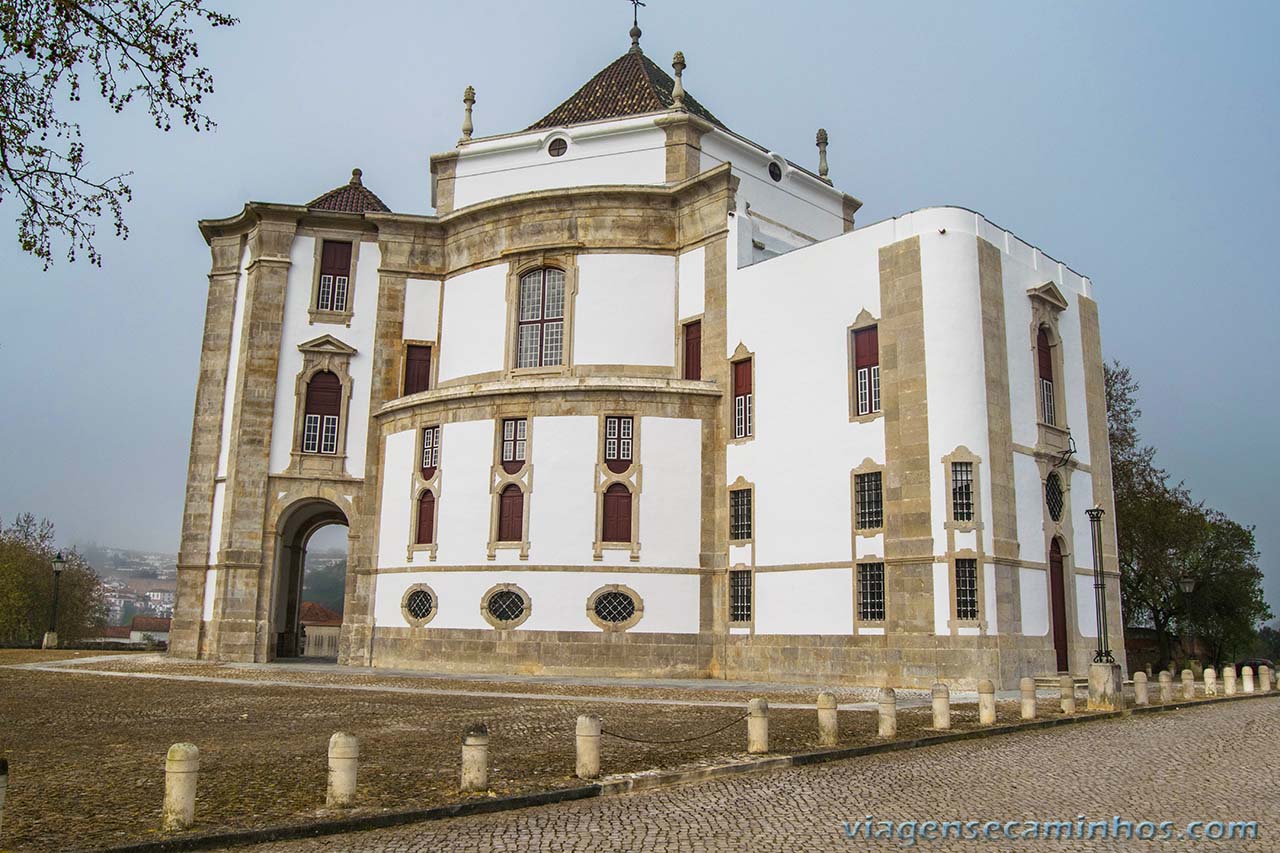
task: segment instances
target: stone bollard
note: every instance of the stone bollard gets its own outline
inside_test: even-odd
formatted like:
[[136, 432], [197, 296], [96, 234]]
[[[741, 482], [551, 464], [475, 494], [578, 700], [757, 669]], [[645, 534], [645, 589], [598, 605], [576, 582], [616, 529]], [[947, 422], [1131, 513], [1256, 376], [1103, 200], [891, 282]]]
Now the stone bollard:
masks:
[[1135, 705], [1142, 706], [1149, 705], [1150, 700], [1149, 695], [1149, 689], [1148, 676], [1147, 672], [1141, 670], [1134, 674]]
[[1195, 687], [1195, 677], [1193, 671], [1189, 668], [1184, 668], [1181, 673], [1181, 677], [1183, 692], [1183, 699], [1188, 700], [1192, 700], [1196, 698]]
[[951, 728], [949, 687], [942, 683], [935, 683], [932, 688], [932, 700], [933, 728], [939, 730], [947, 730]]
[[995, 690], [993, 682], [987, 679], [983, 679], [978, 684], [978, 700], [979, 720], [980, 724], [986, 726], [993, 725], [996, 719]]
[[1247, 694], [1255, 693], [1254, 672], [1250, 666], [1246, 666], [1241, 669], [1241, 676], [1243, 684], [1243, 692]]
[[1060, 701], [1060, 705], [1062, 713], [1067, 714], [1072, 714], [1076, 713], [1076, 707], [1075, 684], [1073, 676], [1068, 675], [1064, 675], [1059, 678]]
[[602, 733], [601, 719], [594, 715], [581, 715], [577, 718], [576, 729], [576, 776], [582, 779], [594, 779], [600, 776], [601, 762], [600, 745]]
[[1166, 670], [1162, 670], [1159, 675], [1159, 687], [1160, 703], [1165, 704], [1171, 702], [1173, 697], [1172, 686], [1172, 675]]
[[1205, 668], [1203, 672], [1204, 690], [1206, 696], [1217, 696], [1216, 671], [1213, 666]]
[[748, 748], [748, 754], [763, 754], [769, 752], [768, 702], [764, 699], [751, 699], [748, 704], [747, 732]]
[[8, 766], [7, 759], [0, 758], [0, 837], [2, 837], [3, 820], [4, 804], [7, 790], [8, 780]]
[[1030, 677], [1024, 677], [1019, 680], [1020, 700], [1020, 715], [1022, 720], [1034, 720], [1036, 716], [1036, 688], [1034, 679]]
[[1263, 693], [1269, 693], [1272, 689], [1272, 672], [1270, 667], [1264, 665], [1259, 668], [1259, 691]]
[[166, 832], [177, 832], [186, 830], [193, 826], [199, 764], [199, 750], [195, 745], [188, 743], [179, 743], [171, 746], [167, 753], [165, 765], [165, 793], [162, 820], [162, 830]]
[[1234, 665], [1228, 665], [1223, 669], [1224, 692], [1225, 696], [1232, 696], [1236, 694], [1237, 690], [1237, 674]]
[[839, 734], [837, 704], [835, 695], [830, 692], [824, 691], [818, 694], [816, 702], [818, 722], [819, 744], [826, 747], [836, 746]]
[[880, 691], [879, 700], [879, 706], [878, 735], [882, 738], [892, 738], [896, 736], [896, 695], [894, 689], [886, 687]]
[[461, 791], [482, 791], [488, 789], [488, 777], [487, 756], [489, 740], [489, 733], [486, 725], [482, 722], [471, 725], [465, 732], [462, 740]]
[[357, 736], [338, 731], [331, 736], [328, 746], [328, 770], [326, 800], [326, 808], [346, 808], [354, 805], [357, 782], [359, 747]]

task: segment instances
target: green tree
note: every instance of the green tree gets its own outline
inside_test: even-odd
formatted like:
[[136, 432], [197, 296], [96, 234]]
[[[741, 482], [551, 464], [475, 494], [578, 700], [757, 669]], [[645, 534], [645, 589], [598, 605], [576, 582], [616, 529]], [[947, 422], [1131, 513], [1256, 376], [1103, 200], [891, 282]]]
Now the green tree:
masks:
[[117, 114], [136, 100], [144, 103], [156, 127], [167, 133], [176, 119], [197, 131], [213, 129], [215, 123], [200, 110], [203, 97], [213, 91], [213, 77], [207, 68], [193, 65], [199, 53], [191, 25], [202, 21], [214, 27], [235, 25], [235, 18], [204, 8], [204, 0], [0, 0], [0, 204], [12, 196], [22, 207], [17, 219], [19, 245], [51, 267], [54, 239], [67, 240], [67, 261], [74, 261], [79, 251], [86, 252], [91, 263], [101, 265], [101, 256], [94, 244], [97, 220], [108, 213], [118, 236], [128, 238], [122, 207], [132, 196], [124, 174], [109, 176], [91, 174], [80, 125], [63, 117], [60, 110], [81, 99], [83, 76]]
[[[47, 629], [53, 601], [53, 581], [51, 561], [56, 554], [53, 524], [47, 520], [38, 521], [28, 513], [17, 517], [12, 525], [0, 529], [0, 645], [32, 646], [37, 644]], [[63, 553], [68, 563], [60, 579], [57, 629], [61, 643], [74, 643], [96, 634], [105, 623], [106, 611], [101, 580], [75, 550]]]
[[1204, 644], [1210, 660], [1219, 665], [1245, 656], [1254, 648], [1260, 623], [1272, 616], [1263, 595], [1263, 574], [1258, 564], [1258, 555], [1253, 528], [1243, 526], [1215, 511], [1208, 511], [1203, 533], [1190, 562], [1190, 574], [1198, 582], [1187, 603], [1186, 624]]

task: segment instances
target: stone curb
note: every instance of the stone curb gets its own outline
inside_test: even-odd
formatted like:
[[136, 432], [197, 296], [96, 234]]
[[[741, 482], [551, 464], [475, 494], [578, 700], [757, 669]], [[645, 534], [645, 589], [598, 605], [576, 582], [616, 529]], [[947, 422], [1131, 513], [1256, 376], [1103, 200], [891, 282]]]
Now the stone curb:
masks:
[[1092, 712], [944, 733], [853, 747], [840, 747], [736, 762], [698, 769], [663, 771], [574, 787], [516, 796], [461, 802], [426, 809], [406, 810], [254, 829], [203, 834], [96, 849], [98, 853], [171, 853], [313, 838], [474, 815], [508, 811], [563, 802], [611, 796], [733, 776], [811, 765], [1035, 730], [1042, 730], [1101, 720], [1121, 719], [1137, 714], [1160, 713], [1227, 702], [1278, 697], [1276, 692], [1244, 694], [1132, 707], [1120, 711]]

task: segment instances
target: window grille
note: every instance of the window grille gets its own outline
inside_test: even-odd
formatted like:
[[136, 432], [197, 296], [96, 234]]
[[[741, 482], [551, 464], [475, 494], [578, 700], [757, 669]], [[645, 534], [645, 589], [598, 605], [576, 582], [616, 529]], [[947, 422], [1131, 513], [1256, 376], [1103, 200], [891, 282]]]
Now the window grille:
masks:
[[431, 593], [423, 589], [415, 589], [408, 594], [405, 603], [405, 609], [414, 619], [421, 620], [428, 618], [434, 610], [435, 603]]
[[977, 563], [976, 559], [956, 559], [955, 564], [956, 602], [956, 618], [963, 620], [974, 620], [978, 619]]
[[857, 566], [858, 596], [858, 617], [860, 621], [883, 621], [885, 617], [885, 583], [883, 563], [862, 563]]
[[594, 613], [601, 621], [612, 624], [616, 624], [626, 622], [636, 614], [636, 602], [629, 594], [615, 590], [610, 590], [602, 593], [596, 597], [593, 606]]
[[877, 529], [883, 527], [883, 500], [881, 471], [855, 475], [855, 488], [857, 504], [857, 529]]
[[334, 415], [327, 415], [323, 417], [321, 444], [321, 448], [320, 452], [324, 454], [336, 454], [337, 450], [338, 430], [338, 416]]
[[562, 270], [546, 269], [532, 272], [521, 278], [519, 293], [517, 353], [516, 366], [522, 368], [557, 365], [562, 364], [565, 308], [565, 274]]
[[736, 541], [743, 541], [752, 539], [752, 494], [750, 489], [730, 490], [730, 539]]
[[309, 414], [305, 416], [303, 443], [303, 452], [310, 453], [316, 453], [319, 449], [321, 416]]
[[952, 486], [953, 520], [959, 522], [969, 522], [974, 520], [973, 485], [973, 462], [953, 462], [951, 466]]
[[1045, 489], [1046, 497], [1046, 504], [1052, 519], [1056, 522], [1061, 520], [1064, 507], [1064, 495], [1060, 479], [1056, 473], [1050, 473], [1046, 481]]
[[522, 462], [526, 461], [527, 443], [527, 419], [509, 419], [503, 421], [502, 462]]
[[422, 469], [427, 476], [426, 472], [433, 472], [439, 463], [439, 448], [440, 426], [432, 426], [424, 429], [423, 434], [423, 448]]
[[1044, 422], [1049, 425], [1056, 425], [1056, 411], [1054, 395], [1054, 386], [1052, 381], [1047, 379], [1040, 379], [1041, 390], [1042, 418]]
[[729, 574], [730, 610], [730, 621], [734, 623], [749, 623], [752, 618], [752, 572], [748, 570], [731, 570]]
[[514, 622], [523, 616], [526, 606], [524, 598], [520, 593], [510, 590], [499, 590], [489, 595], [486, 605], [489, 614], [496, 620], [502, 622]]

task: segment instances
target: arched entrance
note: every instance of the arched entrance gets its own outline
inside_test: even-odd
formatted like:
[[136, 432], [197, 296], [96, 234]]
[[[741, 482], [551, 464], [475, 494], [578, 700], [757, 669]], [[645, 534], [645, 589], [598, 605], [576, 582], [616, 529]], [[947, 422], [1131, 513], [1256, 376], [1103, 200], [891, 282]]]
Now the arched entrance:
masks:
[[[345, 514], [334, 503], [319, 498], [305, 500], [290, 508], [283, 517], [278, 528], [271, 628], [274, 644], [273, 650], [275, 658], [336, 657], [336, 626], [331, 625], [332, 619], [323, 619], [323, 630], [313, 630], [308, 642], [304, 641], [304, 588], [306, 577], [308, 545], [319, 531], [334, 525], [346, 528], [349, 522]], [[330, 654], [327, 633], [335, 633]], [[316, 612], [315, 602], [311, 602], [310, 612]], [[330, 543], [334, 537], [326, 536]]]
[[1059, 538], [1055, 537], [1051, 540], [1049, 552], [1051, 612], [1052, 632], [1058, 672], [1065, 673], [1070, 672], [1068, 629], [1064, 564], [1062, 549]]

